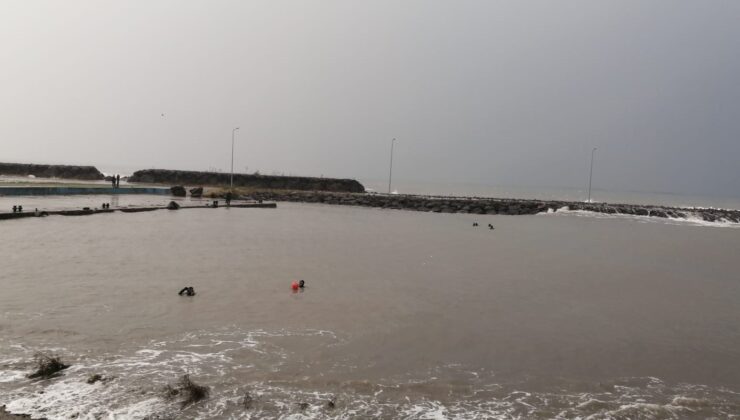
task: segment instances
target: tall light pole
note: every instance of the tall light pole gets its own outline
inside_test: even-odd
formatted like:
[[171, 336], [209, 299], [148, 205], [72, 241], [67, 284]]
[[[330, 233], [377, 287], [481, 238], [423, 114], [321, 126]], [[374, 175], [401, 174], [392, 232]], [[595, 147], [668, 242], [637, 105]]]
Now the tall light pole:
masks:
[[233, 189], [233, 172], [234, 152], [234, 148], [235, 132], [240, 129], [237, 127], [232, 130], [232, 143], [231, 164], [231, 168], [230, 185], [230, 189]]
[[392, 173], [393, 163], [393, 152], [394, 144], [397, 138], [393, 138], [391, 144], [390, 160], [389, 179], [388, 194], [392, 193], [391, 192]]
[[595, 146], [592, 150], [591, 159], [590, 169], [589, 180], [588, 193], [588, 197], [587, 202], [591, 203], [591, 192], [592, 178], [593, 168], [594, 154], [597, 149]]

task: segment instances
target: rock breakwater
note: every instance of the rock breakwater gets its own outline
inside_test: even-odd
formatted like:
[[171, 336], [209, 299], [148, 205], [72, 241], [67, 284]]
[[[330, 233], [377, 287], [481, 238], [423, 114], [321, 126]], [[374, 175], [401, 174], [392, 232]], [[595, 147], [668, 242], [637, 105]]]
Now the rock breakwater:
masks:
[[104, 179], [104, 175], [96, 168], [92, 166], [58, 165], [29, 164], [11, 163], [0, 163], [0, 175], [23, 176], [27, 176], [31, 175], [41, 178], [57, 178], [83, 180], [100, 180]]
[[504, 215], [531, 215], [546, 212], [553, 212], [565, 210], [577, 210], [608, 214], [616, 214], [679, 219], [689, 219], [722, 223], [740, 223], [740, 210], [732, 210], [705, 208], [685, 208], [660, 206], [625, 204], [592, 203], [546, 200], [503, 199], [472, 197], [451, 197], [404, 195], [358, 194], [292, 191], [288, 192], [265, 191], [252, 193], [250, 197], [256, 200], [332, 204], [443, 213], [499, 214]]
[[[238, 174], [234, 174], [233, 183], [235, 187], [242, 187], [262, 189], [345, 192], [360, 193], [365, 191], [364, 187], [358, 181], [351, 179], [323, 178], [307, 177]], [[230, 182], [230, 174], [224, 173], [152, 169], [135, 172], [128, 180], [128, 182], [149, 183], [157, 183], [173, 185], [204, 186], [228, 186]]]

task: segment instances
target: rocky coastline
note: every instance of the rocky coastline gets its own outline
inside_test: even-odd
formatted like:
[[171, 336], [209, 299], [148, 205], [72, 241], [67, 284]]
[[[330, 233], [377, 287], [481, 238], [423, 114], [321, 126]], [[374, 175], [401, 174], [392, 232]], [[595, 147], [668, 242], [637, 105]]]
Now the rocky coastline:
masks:
[[32, 175], [38, 178], [56, 178], [82, 180], [103, 180], [104, 176], [98, 169], [93, 166], [59, 165], [29, 164], [11, 163], [0, 163], [0, 175], [19, 176], [27, 176]]
[[[268, 189], [339, 192], [360, 193], [365, 191], [364, 187], [357, 180], [349, 179], [261, 175], [255, 174], [234, 174], [233, 183], [235, 187], [241, 187], [259, 189]], [[230, 184], [230, 174], [226, 173], [156, 169], [138, 170], [128, 179], [128, 183], [151, 183], [175, 185], [204, 186], [222, 186]]]
[[408, 195], [359, 194], [294, 191], [260, 191], [249, 194], [249, 198], [257, 200], [332, 204], [441, 213], [497, 214], [504, 215], [529, 215], [566, 210], [577, 210], [608, 214], [616, 214], [679, 219], [690, 219], [721, 223], [723, 222], [740, 223], [740, 210], [733, 210], [706, 208], [684, 208], [664, 206], [628, 204], [594, 203], [548, 200], [507, 199], [472, 197], [451, 197]]

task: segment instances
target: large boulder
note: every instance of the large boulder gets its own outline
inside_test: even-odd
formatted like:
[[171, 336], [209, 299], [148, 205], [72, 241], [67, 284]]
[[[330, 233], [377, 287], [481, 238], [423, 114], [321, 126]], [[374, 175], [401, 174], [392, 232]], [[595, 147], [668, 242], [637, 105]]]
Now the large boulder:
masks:
[[200, 198], [203, 194], [203, 187], [198, 187], [190, 189], [190, 193], [192, 197]]
[[174, 186], [172, 187], [171, 188], [171, 194], [178, 197], [185, 197], [186, 195], [186, 191], [184, 187], [182, 186]]
[[668, 216], [666, 212], [662, 210], [658, 209], [653, 209], [655, 210], [651, 210], [649, 215], [651, 216], [663, 218], [667, 218]]

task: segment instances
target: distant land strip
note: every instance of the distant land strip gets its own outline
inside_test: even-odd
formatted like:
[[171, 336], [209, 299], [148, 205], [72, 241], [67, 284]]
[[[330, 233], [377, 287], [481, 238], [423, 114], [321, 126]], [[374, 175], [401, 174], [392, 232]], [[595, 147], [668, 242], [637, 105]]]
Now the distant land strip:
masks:
[[[339, 192], [361, 193], [365, 191], [364, 185], [353, 179], [322, 178], [314, 177], [280, 176], [249, 174], [233, 174], [233, 183], [235, 187], [244, 187], [258, 189], [268, 189]], [[150, 183], [176, 185], [201, 186], [228, 186], [230, 182], [230, 174], [226, 173], [154, 169], [135, 171], [127, 181], [133, 183]]]
[[93, 166], [61, 165], [31, 164], [11, 163], [0, 163], [0, 175], [21, 176], [26, 177], [30, 175], [40, 178], [57, 178], [81, 180], [103, 180], [104, 176], [98, 169]]

